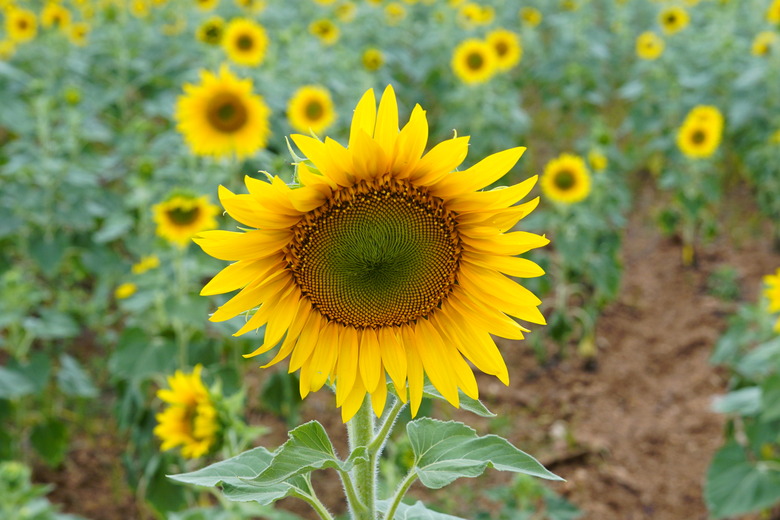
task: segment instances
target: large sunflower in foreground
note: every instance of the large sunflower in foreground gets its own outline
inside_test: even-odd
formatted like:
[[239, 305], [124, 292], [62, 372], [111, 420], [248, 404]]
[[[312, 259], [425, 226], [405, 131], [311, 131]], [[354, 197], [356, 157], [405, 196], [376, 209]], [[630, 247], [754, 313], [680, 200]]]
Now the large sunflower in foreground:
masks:
[[548, 162], [541, 179], [540, 185], [545, 195], [554, 201], [569, 204], [584, 200], [589, 194], [591, 190], [591, 179], [584, 159], [574, 154], [564, 153]]
[[202, 70], [200, 85], [188, 84], [183, 85], [185, 94], [178, 99], [174, 116], [177, 122], [177, 128], [183, 135], [185, 140], [195, 154], [220, 157], [235, 155], [239, 158], [249, 156], [265, 146], [269, 132], [268, 120], [270, 112], [262, 97], [252, 93], [252, 79], [239, 79], [223, 66], [218, 75]]
[[264, 344], [246, 357], [262, 354], [281, 344], [279, 351], [266, 367], [290, 356], [289, 372], [300, 370], [300, 395], [319, 390], [329, 379], [334, 385], [344, 421], [351, 419], [369, 392], [377, 415], [385, 406], [388, 374], [402, 400], [410, 399], [412, 412], [416, 414], [422, 398], [424, 373], [450, 403], [459, 405], [458, 389], [475, 399], [479, 391], [470, 364], [508, 384], [508, 370], [490, 334], [519, 340], [527, 330], [509, 316], [544, 324], [537, 297], [509, 277], [537, 277], [544, 273], [536, 263], [514, 256], [549, 243], [544, 237], [522, 231], [508, 232], [538, 204], [538, 198], [515, 206], [534, 186], [536, 177], [505, 189], [478, 191], [505, 176], [525, 150], [518, 147], [491, 155], [466, 170], [454, 171], [467, 155], [469, 137], [456, 137], [438, 144], [423, 156], [429, 132], [424, 110], [416, 105], [407, 124], [399, 131], [395, 92], [388, 86], [377, 109], [373, 90], [366, 91], [354, 112], [348, 148], [327, 137], [324, 142], [301, 134], [291, 138], [308, 159], [297, 164], [298, 187], [291, 187], [275, 176], [268, 182], [246, 177], [249, 194], [235, 194], [220, 186], [220, 199], [229, 215], [251, 229], [244, 232], [208, 231], [193, 239], [211, 256], [232, 262], [206, 285], [200, 294], [211, 295], [242, 289], [211, 316], [211, 321], [223, 321], [246, 312], [248, 320], [236, 336], [265, 326]]

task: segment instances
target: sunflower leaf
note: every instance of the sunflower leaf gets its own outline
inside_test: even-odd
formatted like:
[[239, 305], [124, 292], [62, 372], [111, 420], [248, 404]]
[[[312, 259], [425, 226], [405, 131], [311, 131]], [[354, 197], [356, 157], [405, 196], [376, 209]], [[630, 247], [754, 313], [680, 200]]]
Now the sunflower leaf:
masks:
[[222, 482], [222, 489], [225, 497], [232, 501], [239, 502], [247, 502], [251, 501], [256, 502], [261, 505], [268, 505], [287, 496], [306, 496], [310, 495], [308, 482], [304, 476], [295, 476], [286, 481], [270, 485], [256, 482], [243, 480], [238, 483], [234, 482]]
[[505, 439], [495, 435], [477, 436], [476, 431], [462, 423], [453, 421], [444, 422], [428, 418], [421, 418], [408, 423], [407, 432], [415, 457], [415, 470], [420, 481], [427, 487], [434, 489], [444, 487], [460, 477], [475, 477], [481, 475], [488, 466], [498, 470], [526, 474], [551, 480], [563, 480], [544, 468], [536, 459], [513, 446]]
[[[418, 501], [412, 505], [400, 503], [393, 518], [395, 520], [463, 520], [462, 518], [442, 513], [428, 509], [422, 502]], [[380, 512], [386, 513], [390, 505], [390, 500], [383, 500], [377, 502], [377, 507]]]
[[255, 477], [266, 469], [273, 459], [273, 454], [263, 447], [257, 447], [226, 460], [218, 462], [204, 468], [191, 472], [167, 476], [179, 482], [201, 486], [212, 487], [220, 483], [229, 483], [235, 485], [243, 483], [243, 479], [250, 479]]
[[[468, 411], [482, 417], [495, 417], [496, 415], [486, 408], [484, 404], [481, 401], [473, 399], [465, 395], [463, 392], [459, 391], [460, 408]], [[431, 383], [427, 382], [424, 387], [423, 396], [426, 397], [441, 400], [446, 402], [446, 400], [435, 388]]]

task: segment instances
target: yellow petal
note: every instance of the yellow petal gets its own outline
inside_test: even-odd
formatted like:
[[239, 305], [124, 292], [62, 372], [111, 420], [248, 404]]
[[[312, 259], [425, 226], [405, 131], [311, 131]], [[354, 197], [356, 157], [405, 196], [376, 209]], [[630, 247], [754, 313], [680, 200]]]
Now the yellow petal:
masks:
[[[272, 361], [267, 364], [260, 368], [266, 368], [275, 364], [288, 356], [297, 342], [301, 329], [308, 319], [310, 312], [310, 304], [306, 298], [301, 298], [295, 311], [293, 320], [288, 330], [284, 341], [279, 351]], [[243, 354], [243, 357], [248, 358], [264, 353], [272, 349], [276, 345], [265, 342], [262, 346], [248, 354]]]
[[210, 321], [215, 322], [225, 321], [247, 310], [260, 306], [268, 297], [285, 288], [292, 279], [287, 271], [281, 269], [259, 282], [250, 284], [243, 289], [215, 311], [209, 318]]
[[393, 154], [393, 162], [391, 169], [397, 179], [402, 179], [408, 177], [411, 172], [416, 168], [426, 146], [428, 138], [428, 125], [424, 110], [417, 104], [411, 114], [409, 121], [400, 132], [396, 141], [396, 148]]
[[356, 140], [359, 134], [364, 133], [368, 136], [373, 136], [376, 119], [376, 101], [373, 89], [369, 89], [362, 97], [358, 103], [354, 112], [350, 130], [350, 135], [348, 147], [353, 153], [360, 148]]
[[447, 205], [450, 210], [460, 213], [464, 213], [497, 209], [506, 208], [515, 204], [527, 195], [533, 187], [536, 181], [538, 176], [534, 176], [518, 184], [509, 187], [499, 188], [487, 191], [473, 192], [459, 196], [447, 202]]
[[536, 197], [530, 201], [523, 204], [495, 210], [474, 212], [460, 215], [458, 217], [458, 229], [468, 233], [470, 229], [478, 228], [487, 228], [494, 231], [503, 233], [512, 229], [517, 222], [532, 212], [538, 205], [540, 198]]
[[415, 417], [419, 409], [422, 400], [424, 388], [424, 372], [422, 362], [418, 353], [417, 339], [411, 326], [404, 326], [400, 328], [403, 342], [406, 347], [407, 361], [407, 371], [409, 394], [409, 398], [412, 417]]
[[314, 173], [306, 164], [301, 162], [297, 164], [297, 173], [299, 181], [306, 187], [311, 188], [315, 190], [327, 199], [337, 187], [336, 183], [329, 178], [318, 173]]
[[398, 393], [400, 394], [405, 391], [406, 381], [406, 355], [404, 347], [400, 342], [396, 334], [398, 331], [393, 327], [383, 327], [378, 330], [379, 343], [381, 353], [382, 363], [393, 382]]
[[445, 176], [437, 183], [430, 188], [434, 195], [446, 200], [465, 193], [469, 193], [487, 186], [503, 177], [517, 162], [526, 149], [525, 147], [517, 147], [493, 154], [483, 159], [473, 166], [465, 170], [451, 173]]
[[524, 339], [523, 332], [528, 332], [528, 330], [521, 326], [509, 317], [502, 313], [498, 312], [490, 312], [494, 310], [472, 302], [468, 297], [459, 297], [458, 293], [454, 291], [448, 298], [447, 303], [452, 307], [449, 311], [462, 320], [470, 320], [477, 324], [482, 328], [495, 335], [510, 339]]
[[300, 215], [289, 215], [276, 211], [270, 210], [259, 203], [256, 197], [246, 194], [233, 194], [226, 188], [220, 185], [219, 192], [220, 201], [229, 215], [234, 219], [246, 225], [260, 229], [283, 229], [288, 228], [296, 224], [300, 219]]
[[463, 265], [458, 274], [458, 282], [468, 294], [484, 293], [499, 300], [503, 303], [513, 302], [520, 305], [537, 306], [541, 304], [541, 300], [529, 290], [513, 280], [494, 270], [472, 265]]
[[323, 323], [320, 313], [313, 310], [310, 315], [301, 331], [296, 345], [292, 352], [288, 372], [293, 372], [301, 367], [310, 357], [316, 346]]
[[528, 259], [516, 257], [488, 255], [482, 253], [478, 254], [465, 250], [462, 256], [462, 261], [500, 271], [510, 276], [525, 278], [537, 277], [544, 274], [544, 270], [537, 264]]
[[374, 133], [374, 139], [385, 152], [388, 157], [392, 157], [395, 147], [395, 143], [399, 133], [398, 108], [395, 94], [392, 85], [388, 85], [385, 90], [381, 98], [379, 105]]
[[229, 265], [216, 274], [203, 288], [200, 294], [205, 296], [226, 293], [244, 287], [253, 281], [261, 279], [268, 275], [269, 272], [276, 269], [283, 269], [283, 255], [279, 254], [256, 260], [242, 260]]
[[244, 181], [251, 195], [256, 199], [260, 206], [270, 212], [288, 215], [296, 215], [300, 216], [301, 213], [295, 209], [287, 199], [279, 196], [278, 190], [272, 184], [249, 176], [245, 176]]
[[451, 172], [459, 165], [463, 162], [467, 154], [469, 137], [463, 136], [441, 142], [432, 148], [428, 153], [423, 156], [409, 175], [410, 180], [419, 185], [430, 185], [435, 183]]
[[346, 398], [350, 393], [355, 383], [358, 373], [359, 342], [357, 330], [351, 327], [344, 327], [341, 336], [341, 349], [339, 353], [337, 364], [336, 399], [336, 405], [341, 406]]
[[342, 408], [342, 419], [345, 423], [350, 420], [361, 407], [366, 396], [366, 391], [358, 377], [351, 391], [344, 401]]
[[203, 231], [194, 237], [194, 241], [209, 255], [219, 259], [232, 261], [249, 259], [253, 260], [270, 256], [278, 252], [283, 247], [288, 244], [292, 238], [292, 232], [288, 230], [253, 230], [246, 232], [234, 232], [219, 230]]
[[339, 336], [338, 334], [340, 326], [334, 322], [330, 322], [326, 324], [321, 332], [321, 336], [313, 353], [311, 361], [312, 371], [311, 376], [310, 387], [312, 391], [318, 391], [330, 377], [337, 360], [339, 351]]
[[361, 378], [366, 390], [370, 393], [374, 391], [379, 383], [382, 366], [381, 360], [380, 347], [376, 333], [373, 329], [367, 328], [362, 330], [360, 337], [360, 344], [359, 365]]
[[380, 176], [386, 173], [388, 164], [388, 156], [380, 146], [370, 137], [364, 132], [360, 131], [353, 139], [357, 143], [355, 148], [350, 147], [353, 157], [353, 166], [352, 173], [359, 179], [371, 180]]
[[428, 320], [418, 319], [415, 328], [415, 332], [419, 339], [417, 351], [422, 362], [425, 372], [433, 385], [452, 406], [459, 407], [458, 387], [448, 359], [443, 341], [439, 333]]
[[347, 186], [351, 185], [348, 179], [346, 170], [343, 167], [350, 163], [342, 163], [337, 160], [339, 156], [332, 154], [332, 145], [328, 145], [312, 137], [298, 134], [292, 134], [291, 138], [307, 159], [313, 163], [320, 172], [330, 180], [342, 186]]
[[[275, 294], [264, 303], [255, 313], [233, 336], [240, 336], [250, 331], [259, 329], [260, 326], [265, 325], [278, 309], [282, 307], [282, 302], [287, 303], [294, 298], [288, 297], [297, 289], [295, 284], [291, 279], [278, 294]], [[269, 335], [266, 329], [267, 341], [276, 344], [281, 340], [284, 330], [283, 328], [280, 332]]]
[[505, 255], [512, 256], [521, 254], [533, 249], [545, 246], [550, 242], [547, 238], [536, 234], [522, 231], [501, 234], [497, 234], [487, 237], [473, 238], [469, 236], [469, 230], [464, 230], [461, 234], [461, 238], [463, 242], [464, 248], [479, 253], [486, 252], [495, 255]]
[[371, 393], [372, 405], [374, 412], [377, 417], [381, 417], [385, 407], [387, 396], [387, 385], [385, 381], [380, 381], [375, 391]]

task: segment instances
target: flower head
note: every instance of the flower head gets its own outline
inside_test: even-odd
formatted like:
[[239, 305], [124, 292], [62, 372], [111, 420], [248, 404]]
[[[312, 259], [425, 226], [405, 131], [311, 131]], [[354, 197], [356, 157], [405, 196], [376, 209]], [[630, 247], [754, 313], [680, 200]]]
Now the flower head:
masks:
[[68, 34], [70, 41], [75, 45], [81, 47], [87, 44], [88, 37], [90, 30], [90, 25], [85, 22], [76, 22], [71, 24], [69, 29]]
[[[763, 280], [766, 286], [764, 290], [764, 295], [768, 302], [768, 306], [767, 309], [769, 313], [773, 313], [780, 312], [780, 269], [779, 267], [774, 275], [768, 275], [764, 276]], [[780, 333], [780, 316], [775, 324], [774, 329], [776, 332]]]
[[230, 21], [225, 29], [222, 41], [222, 45], [230, 60], [239, 65], [252, 66], [260, 65], [264, 61], [268, 44], [268, 38], [265, 29], [259, 24], [248, 18], [237, 18]]
[[470, 38], [460, 43], [456, 48], [453, 54], [451, 65], [454, 72], [459, 79], [467, 84], [473, 84], [485, 82], [493, 76], [497, 67], [497, 57], [492, 47], [487, 42], [474, 38]]
[[18, 43], [31, 40], [37, 35], [37, 22], [35, 14], [31, 11], [19, 8], [13, 8], [5, 12], [6, 34], [10, 40]]
[[377, 70], [383, 66], [384, 62], [384, 57], [381, 51], [375, 48], [368, 48], [363, 52], [362, 59], [363, 66], [369, 71], [373, 71]]
[[225, 22], [223, 18], [218, 16], [213, 16], [204, 21], [197, 29], [196, 36], [198, 40], [211, 45], [220, 45], [224, 34]]
[[318, 38], [325, 45], [331, 45], [337, 42], [340, 36], [339, 28], [329, 19], [321, 19], [313, 21], [309, 26], [309, 32]]
[[116, 299], [126, 299], [136, 293], [137, 289], [137, 285], [131, 282], [121, 283], [115, 290], [114, 295]]
[[487, 43], [493, 48], [496, 58], [496, 66], [498, 70], [505, 71], [510, 69], [519, 63], [522, 57], [522, 48], [519, 36], [515, 33], [511, 31], [503, 29], [496, 29], [487, 34], [486, 39]]
[[183, 457], [195, 458], [205, 455], [211, 451], [217, 443], [220, 426], [217, 410], [213, 399], [201, 380], [202, 365], [197, 365], [189, 376], [179, 371], [167, 378], [169, 388], [157, 391], [157, 397], [169, 404], [164, 411], [156, 415], [157, 425], [154, 429], [154, 434], [162, 440], [161, 450], [169, 450], [180, 446]]
[[538, 9], [531, 7], [522, 7], [519, 11], [519, 16], [523, 24], [527, 26], [532, 28], [538, 26], [541, 22], [543, 17], [541, 13]]
[[153, 269], [157, 268], [160, 264], [160, 258], [156, 255], [148, 255], [143, 257], [136, 263], [132, 266], [131, 270], [133, 274], [142, 274]]
[[665, 45], [663, 39], [653, 32], [648, 31], [639, 35], [636, 41], [636, 53], [638, 57], [647, 60], [655, 60], [662, 55]]
[[287, 114], [290, 125], [296, 130], [307, 134], [311, 132], [317, 134], [322, 132], [332, 124], [336, 117], [329, 91], [321, 86], [307, 85], [298, 89], [288, 103]]
[[769, 55], [773, 48], [780, 47], [780, 37], [776, 32], [770, 31], [762, 31], [756, 35], [752, 43], [751, 49], [751, 53], [756, 56], [764, 56]]
[[567, 204], [583, 201], [589, 194], [591, 189], [591, 179], [585, 162], [580, 156], [564, 153], [558, 157], [548, 162], [544, 170], [540, 183], [543, 193], [554, 201]]
[[766, 13], [766, 18], [768, 22], [775, 24], [780, 24], [780, 0], [773, 0], [771, 4], [768, 7]]
[[677, 137], [677, 143], [679, 148], [687, 157], [697, 159], [711, 157], [717, 149], [722, 138], [724, 123], [722, 114], [716, 107], [707, 105], [698, 105], [691, 110], [678, 130]]
[[673, 34], [678, 32], [685, 28], [689, 23], [689, 16], [687, 12], [684, 8], [677, 6], [672, 6], [664, 9], [658, 14], [658, 21], [663, 30], [666, 34]]
[[192, 237], [202, 231], [215, 228], [217, 223], [215, 217], [219, 212], [219, 207], [209, 203], [206, 196], [196, 197], [184, 194], [175, 194], [164, 202], [157, 204], [153, 207], [153, 214], [154, 220], [157, 225], [157, 235], [182, 248], [187, 245]]
[[191, 84], [184, 84], [184, 95], [177, 100], [175, 115], [178, 129], [195, 154], [219, 157], [234, 155], [241, 158], [251, 155], [265, 146], [269, 132], [269, 121], [270, 111], [262, 97], [252, 93], [252, 79], [239, 79], [223, 66], [218, 74], [201, 70], [201, 83], [197, 85]]
[[262, 354], [282, 345], [267, 367], [290, 357], [289, 371], [300, 370], [300, 395], [319, 390], [328, 380], [335, 386], [337, 403], [345, 421], [354, 415], [368, 392], [376, 413], [381, 413], [387, 396], [386, 375], [390, 377], [400, 398], [411, 401], [412, 412], [416, 414], [422, 398], [424, 373], [447, 400], [458, 407], [458, 389], [476, 399], [479, 390], [468, 362], [508, 384], [508, 369], [489, 334], [520, 340], [527, 330], [508, 316], [543, 324], [539, 299], [510, 277], [536, 277], [544, 273], [534, 262], [514, 256], [549, 243], [546, 238], [522, 231], [508, 232], [538, 204], [538, 198], [517, 206], [537, 181], [535, 177], [508, 188], [478, 192], [504, 176], [515, 165], [525, 148], [514, 148], [490, 156], [462, 171], [455, 170], [467, 155], [468, 137], [456, 137], [434, 146], [426, 155], [428, 128], [424, 110], [417, 105], [400, 132], [395, 92], [388, 86], [377, 109], [373, 89], [366, 92], [355, 109], [347, 148], [333, 140], [293, 134], [292, 140], [308, 159], [296, 165], [300, 186], [290, 187], [277, 176], [266, 182], [246, 177], [249, 194], [235, 194], [220, 186], [220, 199], [229, 215], [252, 229], [244, 232], [206, 231], [194, 239], [208, 255], [232, 262], [202, 289], [204, 296], [241, 290], [211, 315], [211, 321], [223, 321], [256, 308], [236, 336], [265, 326], [264, 344], [246, 357]]
[[67, 8], [55, 2], [49, 1], [43, 8], [40, 15], [41, 21], [41, 25], [46, 28], [55, 28], [66, 29], [70, 26], [71, 20], [71, 13]]

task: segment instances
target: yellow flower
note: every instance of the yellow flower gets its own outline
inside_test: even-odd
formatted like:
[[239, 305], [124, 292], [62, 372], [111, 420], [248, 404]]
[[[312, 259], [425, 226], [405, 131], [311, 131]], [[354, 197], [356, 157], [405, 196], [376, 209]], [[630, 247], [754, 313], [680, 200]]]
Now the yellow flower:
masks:
[[136, 293], [137, 289], [136, 284], [129, 282], [120, 284], [115, 290], [114, 295], [116, 299], [125, 299], [131, 296]]
[[299, 132], [319, 134], [331, 125], [336, 117], [332, 101], [329, 93], [325, 88], [314, 85], [308, 85], [300, 88], [296, 91], [288, 103], [287, 114], [290, 125]]
[[658, 21], [663, 30], [666, 34], [673, 34], [678, 32], [685, 28], [689, 23], [689, 16], [687, 12], [684, 8], [677, 6], [672, 6], [664, 9], [658, 14]]
[[209, 203], [207, 196], [197, 197], [186, 195], [174, 195], [167, 200], [153, 206], [153, 217], [157, 227], [157, 235], [180, 247], [188, 245], [192, 237], [204, 230], [214, 229], [217, 225], [215, 216], [219, 214], [219, 207]]
[[362, 61], [363, 65], [367, 70], [372, 71], [378, 70], [384, 63], [384, 58], [382, 52], [375, 48], [369, 48], [364, 51], [362, 57]]
[[48, 2], [41, 11], [41, 25], [46, 28], [55, 27], [62, 29], [67, 29], [71, 22], [71, 14], [69, 10], [60, 4], [53, 2]]
[[16, 50], [16, 45], [14, 41], [9, 39], [0, 40], [0, 60], [8, 60], [15, 54]]
[[503, 29], [496, 29], [487, 34], [486, 39], [487, 43], [493, 48], [496, 56], [496, 66], [498, 70], [505, 71], [510, 69], [520, 62], [522, 55], [522, 49], [519, 36], [515, 33], [511, 31]]
[[314, 0], [314, 2], [320, 5], [325, 6], [335, 3], [335, 0]]
[[77, 46], [85, 46], [87, 43], [87, 38], [89, 34], [90, 30], [90, 25], [85, 22], [76, 22], [71, 25], [68, 34], [68, 36], [71, 42], [72, 43]]
[[194, 0], [198, 8], [203, 11], [209, 11], [213, 9], [219, 5], [219, 0]]
[[576, 1], [572, 0], [561, 0], [560, 5], [562, 10], [567, 11], [573, 11], [578, 10], [580, 6], [579, 5]]
[[28, 10], [17, 8], [13, 8], [6, 12], [5, 20], [6, 24], [6, 36], [12, 41], [16, 43], [25, 42], [33, 39], [37, 33], [37, 21], [34, 13]]
[[636, 53], [638, 57], [647, 60], [655, 60], [662, 54], [665, 46], [663, 39], [653, 32], [648, 31], [639, 35], [636, 41]]
[[544, 194], [553, 201], [568, 204], [579, 202], [585, 199], [591, 191], [591, 179], [585, 161], [580, 157], [573, 154], [563, 153], [558, 157], [548, 162], [540, 181], [540, 186]]
[[751, 49], [751, 54], [758, 56], [764, 56], [770, 53], [772, 48], [778, 45], [779, 38], [777, 33], [770, 31], [762, 31], [754, 38]]
[[470, 84], [485, 82], [493, 76], [496, 70], [497, 64], [497, 59], [495, 53], [492, 48], [488, 43], [478, 39], [471, 38], [463, 41], [456, 48], [453, 54], [451, 65], [454, 72], [459, 79], [465, 83]]
[[162, 442], [161, 449], [165, 451], [181, 446], [181, 455], [187, 458], [196, 458], [208, 454], [216, 445], [220, 428], [217, 411], [213, 399], [203, 384], [201, 377], [202, 365], [197, 365], [189, 376], [179, 371], [167, 378], [170, 389], [160, 389], [157, 393], [157, 397], [169, 404], [164, 411], [156, 415], [157, 425], [154, 429], [154, 433]]
[[770, 143], [775, 144], [780, 144], [780, 130], [777, 130], [771, 134], [769, 140]]
[[309, 25], [309, 32], [313, 35], [319, 38], [322, 43], [326, 45], [331, 45], [338, 41], [340, 34], [338, 27], [329, 19], [320, 19], [313, 22]]
[[149, 14], [150, 10], [150, 6], [148, 0], [131, 0], [130, 5], [130, 11], [135, 17], [140, 18], [146, 18]]
[[168, 36], [173, 36], [183, 33], [187, 26], [187, 21], [186, 17], [179, 13], [175, 13], [170, 16], [170, 21], [171, 22], [161, 25], [162, 33]]
[[237, 18], [230, 21], [225, 29], [222, 41], [222, 45], [231, 61], [238, 64], [248, 66], [256, 66], [261, 64], [264, 60], [268, 43], [268, 38], [265, 29], [259, 24], [247, 18]]
[[269, 121], [270, 111], [262, 97], [252, 93], [252, 79], [238, 79], [223, 65], [218, 75], [205, 71], [201, 71], [201, 85], [184, 84], [184, 95], [179, 97], [174, 115], [177, 122], [177, 128], [183, 135], [194, 154], [223, 157], [233, 154], [239, 158], [248, 157], [265, 146], [269, 132]]
[[401, 4], [397, 2], [392, 2], [384, 7], [385, 18], [388, 25], [393, 26], [398, 25], [406, 16], [406, 8]]
[[235, 0], [236, 5], [252, 13], [256, 13], [260, 12], [264, 10], [266, 6], [265, 0]]
[[766, 18], [768, 22], [775, 24], [780, 24], [780, 0], [774, 0], [767, 9], [766, 14]]
[[459, 8], [458, 13], [458, 19], [462, 25], [469, 27], [490, 24], [495, 17], [495, 12], [493, 8], [489, 6], [485, 6], [475, 3], [466, 3]]
[[334, 10], [334, 15], [342, 22], [347, 23], [351, 22], [355, 19], [357, 7], [353, 1], [347, 0], [340, 3]]
[[149, 255], [141, 258], [138, 262], [133, 265], [131, 269], [132, 273], [137, 275], [142, 274], [148, 271], [159, 267], [160, 263], [159, 257], [156, 255]]
[[700, 105], [692, 109], [679, 129], [677, 135], [677, 144], [682, 153], [688, 157], [696, 159], [711, 157], [717, 149], [722, 138], [724, 123], [722, 114], [716, 107], [705, 105]]
[[[779, 267], [774, 275], [768, 275], [764, 276], [763, 280], [766, 286], [764, 290], [764, 295], [768, 302], [768, 312], [773, 313], [780, 312], [780, 269]], [[780, 334], [780, 319], [779, 317], [774, 326], [774, 331]]]
[[478, 192], [506, 175], [525, 150], [521, 147], [496, 153], [467, 169], [456, 171], [468, 152], [468, 137], [454, 137], [426, 151], [428, 128], [424, 110], [418, 105], [400, 131], [395, 92], [388, 86], [377, 109], [373, 89], [366, 92], [355, 109], [347, 148], [334, 140], [292, 135], [292, 140], [308, 159], [296, 165], [300, 186], [290, 187], [278, 176], [267, 182], [246, 177], [249, 194], [235, 194], [220, 186], [220, 199], [228, 214], [252, 230], [244, 232], [213, 231], [201, 233], [195, 240], [209, 255], [232, 262], [202, 289], [203, 296], [241, 290], [212, 314], [211, 321], [221, 322], [252, 309], [258, 309], [235, 335], [241, 335], [265, 325], [264, 344], [245, 357], [258, 355], [282, 345], [267, 367], [290, 356], [289, 372], [300, 370], [300, 395], [319, 390], [330, 379], [345, 422], [355, 414], [368, 392], [377, 415], [385, 408], [388, 374], [402, 400], [410, 399], [412, 414], [416, 414], [422, 398], [424, 374], [451, 404], [459, 406], [458, 388], [473, 399], [478, 396], [477, 384], [466, 358], [479, 369], [508, 384], [508, 369], [489, 334], [519, 340], [527, 330], [508, 316], [543, 324], [538, 298], [509, 277], [536, 277], [544, 273], [534, 262], [514, 256], [547, 244], [547, 238], [521, 231], [506, 233], [538, 204], [538, 198], [517, 206], [535, 185], [536, 177], [507, 188]]
[[223, 39], [225, 23], [223, 18], [218, 16], [213, 16], [202, 23], [198, 28], [196, 32], [196, 36], [198, 40], [211, 45], [220, 45]]
[[606, 169], [608, 165], [608, 158], [600, 151], [596, 149], [592, 149], [588, 154], [588, 161], [591, 167], [595, 171], [602, 171]]
[[541, 22], [543, 18], [541, 13], [538, 9], [531, 7], [522, 7], [519, 12], [519, 16], [524, 25], [526, 25], [532, 28], [538, 26]]

